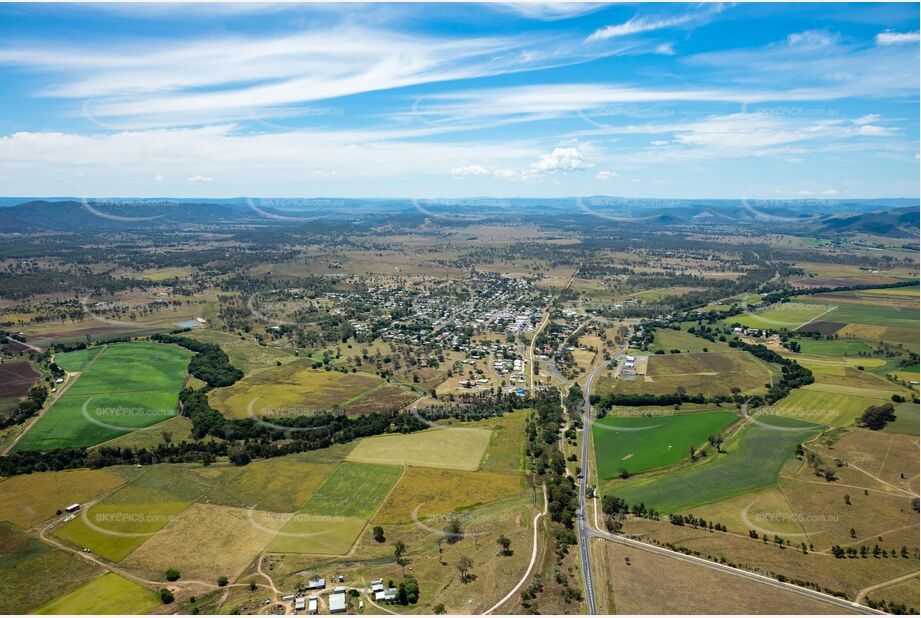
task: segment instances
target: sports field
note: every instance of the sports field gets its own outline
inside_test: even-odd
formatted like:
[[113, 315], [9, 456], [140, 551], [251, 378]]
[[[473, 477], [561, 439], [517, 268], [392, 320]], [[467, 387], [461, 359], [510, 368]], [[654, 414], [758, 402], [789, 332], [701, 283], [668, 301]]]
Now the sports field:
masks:
[[[58, 355], [64, 366], [80, 366], [81, 374], [62, 396], [29, 430], [16, 445], [15, 451], [91, 446], [173, 417], [178, 404], [178, 394], [185, 380], [185, 371], [192, 353], [179, 346], [140, 342], [107, 345], [92, 357], [88, 350]], [[68, 354], [78, 354], [74, 359], [66, 358]]]
[[134, 582], [114, 573], [108, 573], [91, 581], [74, 591], [59, 598], [36, 611], [35, 614], [145, 614], [162, 603], [154, 592]]
[[365, 373], [344, 374], [339, 372], [311, 369], [311, 361], [301, 360], [280, 367], [268, 369], [249, 376], [231, 386], [214, 390], [209, 396], [210, 404], [229, 418], [245, 418], [250, 415], [273, 417], [295, 416], [345, 406], [383, 384], [383, 380], [377, 376]]
[[345, 461], [341, 463], [326, 479], [301, 508], [298, 512], [294, 514], [269, 545], [268, 551], [282, 553], [297, 553], [335, 555], [343, 555], [348, 551], [398, 480], [402, 472], [401, 468], [394, 466], [364, 464]]
[[622, 468], [632, 474], [677, 463], [688, 458], [690, 445], [697, 447], [706, 442], [708, 437], [716, 435], [737, 420], [738, 416], [729, 412], [709, 412], [666, 416], [644, 417], [607, 417], [594, 421], [592, 431], [599, 476], [602, 480], [614, 479]]
[[644, 503], [661, 511], [670, 512], [682, 511], [695, 506], [730, 497], [775, 483], [781, 468], [794, 454], [795, 446], [817, 434], [819, 430], [815, 425], [788, 418], [765, 415], [757, 415], [757, 422], [750, 422], [724, 447], [728, 453], [712, 456], [699, 463], [667, 475], [629, 481], [609, 486], [603, 493], [620, 496], [630, 504]]
[[467, 470], [478, 470], [493, 433], [488, 429], [451, 427], [443, 429], [432, 429], [411, 434], [393, 434], [364, 438], [355, 447], [347, 457], [348, 461]]

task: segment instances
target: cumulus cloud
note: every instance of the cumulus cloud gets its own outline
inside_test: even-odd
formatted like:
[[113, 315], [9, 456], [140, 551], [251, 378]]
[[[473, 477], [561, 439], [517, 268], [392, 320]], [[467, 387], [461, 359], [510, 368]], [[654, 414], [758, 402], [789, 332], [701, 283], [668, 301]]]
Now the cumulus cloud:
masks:
[[612, 178], [615, 178], [619, 176], [616, 172], [611, 171], [607, 170], [602, 170], [597, 173], [595, 177], [597, 180], [606, 181]]
[[461, 178], [481, 176], [489, 175], [490, 171], [480, 165], [470, 165], [466, 166], [457, 167], [451, 170], [452, 177], [457, 178]]
[[583, 159], [583, 153], [576, 147], [557, 147], [549, 154], [541, 155], [539, 160], [531, 165], [531, 172], [539, 174], [558, 172], [566, 172], [590, 168], [591, 164], [586, 163]]

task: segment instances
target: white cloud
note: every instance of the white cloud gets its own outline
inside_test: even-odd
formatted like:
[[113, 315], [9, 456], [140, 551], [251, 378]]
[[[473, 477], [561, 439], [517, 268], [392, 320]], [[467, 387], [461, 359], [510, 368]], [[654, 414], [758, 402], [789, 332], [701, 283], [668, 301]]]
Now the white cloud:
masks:
[[586, 163], [583, 159], [583, 153], [576, 147], [557, 147], [549, 154], [541, 155], [540, 159], [530, 167], [532, 172], [538, 174], [575, 171], [591, 167], [591, 164]]
[[670, 143], [666, 140], [653, 140], [649, 143], [654, 146], [664, 146]]
[[615, 178], [619, 176], [616, 172], [606, 170], [602, 170], [597, 173], [595, 177], [598, 180], [602, 181], [606, 181], [612, 178]]
[[692, 14], [679, 15], [681, 16], [663, 18], [641, 17], [635, 17], [621, 24], [607, 26], [597, 30], [587, 37], [586, 42], [602, 41], [617, 37], [627, 36], [647, 32], [683, 25], [693, 20], [696, 16]]
[[823, 30], [810, 30], [788, 35], [787, 42], [791, 47], [795, 46], [808, 47], [823, 47], [832, 45], [838, 41], [838, 37], [830, 32]]
[[889, 30], [877, 34], [876, 39], [876, 44], [882, 46], [895, 45], [909, 43], [918, 43], [921, 38], [921, 33], [917, 32], [909, 32], [901, 33]]
[[514, 170], [508, 169], [497, 169], [494, 173], [494, 177], [498, 179], [509, 180], [516, 180], [520, 179], [522, 175], [518, 172]]
[[872, 123], [881, 119], [881, 116], [878, 114], [868, 114], [853, 120], [854, 124], [859, 125], [864, 125]]
[[214, 179], [215, 178], [201, 175], [196, 175], [191, 177], [187, 178], [187, 182], [213, 182]]
[[603, 7], [604, 3], [578, 2], [505, 2], [485, 5], [495, 8], [514, 12], [527, 18], [548, 21], [554, 21], [572, 18], [593, 12]]
[[662, 43], [655, 48], [655, 53], [661, 55], [665, 55], [670, 56], [675, 54], [674, 47], [673, 43]]
[[489, 170], [479, 165], [469, 165], [465, 166], [457, 167], [451, 170], [452, 177], [459, 178], [482, 176], [489, 175]]

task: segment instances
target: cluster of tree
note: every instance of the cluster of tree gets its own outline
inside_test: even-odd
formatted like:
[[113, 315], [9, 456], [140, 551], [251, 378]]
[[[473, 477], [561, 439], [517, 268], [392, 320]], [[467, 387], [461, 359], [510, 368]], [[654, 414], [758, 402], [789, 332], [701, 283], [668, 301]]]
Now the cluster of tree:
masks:
[[861, 545], [859, 549], [853, 546], [844, 548], [836, 544], [831, 548], [831, 552], [834, 557], [840, 559], [848, 558], [855, 559], [859, 557], [865, 559], [869, 558], [871, 555], [875, 558], [896, 558], [900, 557], [904, 559], [918, 558], [918, 550], [914, 551], [914, 557], [907, 547], [903, 545], [899, 552], [894, 548], [889, 550], [883, 549], [876, 543], [872, 549], [865, 545]]
[[48, 395], [47, 389], [42, 384], [35, 384], [30, 389], [25, 399], [17, 404], [15, 408], [5, 416], [0, 419], [0, 429], [21, 423], [33, 416], [40, 411], [46, 400]]
[[683, 526], [687, 525], [693, 527], [724, 532], [729, 532], [725, 525], [708, 521], [703, 518], [697, 518], [691, 514], [686, 515], [676, 514], [670, 514], [669, 519], [670, 523], [677, 526]]
[[867, 408], [857, 420], [858, 426], [867, 428], [873, 430], [881, 430], [890, 422], [896, 420], [896, 416], [894, 413], [894, 406], [889, 402], [879, 405], [872, 405]]
[[871, 289], [886, 289], [917, 286], [920, 282], [916, 279], [887, 284], [857, 284], [849, 286], [831, 287], [826, 286], [818, 287], [811, 287], [807, 289], [801, 288], [793, 288], [775, 291], [765, 295], [762, 300], [767, 304], [771, 304], [779, 302], [783, 302], [794, 296], [814, 295], [835, 292], [855, 291]]
[[888, 614], [899, 615], [916, 615], [920, 612], [914, 607], [907, 607], [905, 604], [893, 602], [888, 602], [885, 600], [876, 600], [872, 599], [868, 596], [866, 599], [867, 606], [873, 609], [877, 609]]
[[231, 385], [243, 378], [243, 372], [239, 369], [232, 365], [227, 355], [218, 345], [194, 340], [172, 334], [156, 334], [151, 336], [151, 340], [167, 343], [177, 344], [196, 353], [189, 362], [189, 372], [212, 388], [222, 387]]
[[679, 405], [685, 403], [696, 403], [701, 404], [729, 400], [725, 397], [707, 397], [702, 394], [691, 394], [680, 392], [662, 394], [640, 393], [636, 394], [616, 393], [609, 393], [605, 395], [591, 395], [592, 405], [597, 405], [606, 411], [615, 406], [662, 406]]
[[[814, 383], [814, 378], [812, 372], [795, 361], [784, 357], [763, 345], [759, 344], [752, 345], [739, 340], [734, 340], [728, 343], [732, 347], [743, 349], [762, 360], [779, 365], [781, 369], [781, 378], [769, 388], [763, 399], [767, 404], [772, 404], [788, 395], [792, 389]], [[760, 401], [753, 400], [753, 404], [760, 405]]]

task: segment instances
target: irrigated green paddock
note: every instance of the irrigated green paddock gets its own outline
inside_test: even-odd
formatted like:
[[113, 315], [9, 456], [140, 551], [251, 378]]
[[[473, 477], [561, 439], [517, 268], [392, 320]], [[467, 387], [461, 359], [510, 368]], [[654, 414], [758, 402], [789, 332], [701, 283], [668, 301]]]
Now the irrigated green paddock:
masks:
[[[178, 346], [141, 342], [109, 344], [92, 356], [88, 350], [58, 355], [63, 365], [79, 366], [81, 374], [58, 401], [36, 422], [16, 445], [17, 451], [91, 446], [174, 417], [178, 403], [178, 394], [185, 380], [185, 371], [192, 353]], [[75, 354], [74, 358], [67, 358], [67, 354]]]
[[782, 467], [794, 454], [796, 445], [816, 435], [823, 427], [788, 418], [765, 415], [758, 415], [755, 422], [750, 421], [726, 447], [727, 453], [712, 456], [703, 461], [669, 474], [608, 485], [602, 493], [620, 496], [630, 504], [643, 503], [664, 512], [684, 511], [695, 506], [734, 496], [775, 483]]
[[154, 592], [132, 581], [114, 573], [108, 573], [59, 598], [38, 610], [35, 614], [145, 614], [162, 603]]
[[705, 442], [709, 436], [715, 436], [740, 417], [730, 412], [709, 412], [647, 417], [606, 417], [593, 422], [592, 430], [599, 477], [603, 480], [615, 478], [623, 468], [632, 474], [675, 464], [689, 457], [690, 446], [698, 447]]

